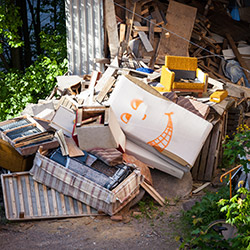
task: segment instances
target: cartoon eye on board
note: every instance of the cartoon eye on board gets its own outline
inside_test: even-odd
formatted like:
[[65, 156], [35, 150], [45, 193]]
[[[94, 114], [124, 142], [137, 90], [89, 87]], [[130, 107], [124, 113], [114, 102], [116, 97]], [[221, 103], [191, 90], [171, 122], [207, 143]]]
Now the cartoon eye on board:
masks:
[[[155, 139], [148, 142], [146, 143], [154, 147], [160, 152], [162, 152], [169, 144], [172, 138], [173, 130], [173, 125], [171, 115], [173, 115], [173, 112], [169, 112], [171, 113], [166, 113], [164, 114], [168, 116], [168, 122], [166, 127], [164, 131], [156, 138]], [[133, 99], [130, 103], [131, 106], [133, 110], [137, 110], [139, 107], [143, 102], [142, 100], [138, 99]], [[127, 125], [132, 116], [132, 114], [128, 113], [123, 113], [120, 117], [121, 121], [125, 123]], [[145, 120], [147, 116], [145, 113], [142, 119], [143, 120]]]
[[[131, 106], [133, 110], [137, 110], [139, 107], [143, 102], [142, 100], [138, 99], [133, 99], [130, 103]], [[132, 116], [132, 114], [128, 113], [123, 113], [120, 117], [120, 118], [122, 121], [123, 122], [126, 124], [128, 123]], [[143, 120], [147, 119], [146, 118], [146, 114], [145, 113], [142, 119]]]

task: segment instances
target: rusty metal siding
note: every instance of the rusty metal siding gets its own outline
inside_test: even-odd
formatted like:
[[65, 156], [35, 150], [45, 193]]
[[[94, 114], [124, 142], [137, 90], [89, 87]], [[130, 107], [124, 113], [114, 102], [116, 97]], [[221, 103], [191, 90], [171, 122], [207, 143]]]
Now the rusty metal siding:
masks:
[[88, 74], [95, 70], [102, 71], [103, 69], [101, 65], [94, 62], [95, 58], [104, 58], [104, 41], [103, 0], [66, 0], [65, 3], [66, 18], [67, 40], [67, 50], [69, 65], [69, 70], [70, 74], [79, 75]]

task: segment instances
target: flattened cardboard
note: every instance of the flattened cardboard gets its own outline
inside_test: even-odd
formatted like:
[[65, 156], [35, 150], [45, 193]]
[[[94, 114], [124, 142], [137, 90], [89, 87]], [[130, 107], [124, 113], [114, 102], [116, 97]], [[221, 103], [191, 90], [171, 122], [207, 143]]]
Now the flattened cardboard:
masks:
[[153, 94], [152, 88], [140, 81], [140, 86], [134, 82], [133, 77], [121, 76], [118, 80], [109, 100], [109, 103], [113, 110], [125, 134], [154, 147], [163, 154], [185, 166], [186, 165], [193, 166], [198, 155], [206, 139], [212, 128], [212, 124], [163, 97], [159, 97]]

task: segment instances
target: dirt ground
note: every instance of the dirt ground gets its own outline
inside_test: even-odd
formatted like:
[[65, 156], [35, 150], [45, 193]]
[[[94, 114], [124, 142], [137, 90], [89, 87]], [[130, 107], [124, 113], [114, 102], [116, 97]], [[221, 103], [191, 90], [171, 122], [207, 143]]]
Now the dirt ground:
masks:
[[[121, 221], [113, 221], [109, 216], [101, 215], [94, 217], [84, 217], [61, 219], [39, 220], [16, 222], [7, 221], [4, 215], [3, 201], [0, 200], [0, 212], [1, 216], [0, 223], [0, 249], [132, 249], [178, 249], [180, 245], [180, 237], [183, 237], [188, 229], [181, 220], [181, 216], [183, 209], [187, 210], [198, 200], [204, 195], [203, 191], [194, 196], [189, 194], [181, 198], [176, 195], [176, 187], [174, 196], [170, 197], [170, 194], [167, 194], [168, 199], [167, 204], [163, 207], [156, 204], [151, 197], [146, 194], [141, 201], [132, 207], [126, 206], [119, 214], [124, 219]], [[169, 178], [157, 172], [152, 175], [157, 188], [158, 183], [158, 190], [164, 198], [169, 185], [175, 185], [180, 187], [178, 192], [183, 192], [183, 179], [180, 184], [176, 179], [173, 179], [174, 183], [169, 179], [161, 182], [156, 178]], [[190, 186], [193, 190], [196, 186], [192, 181], [190, 185], [190, 177], [184, 178], [189, 184], [185, 183], [185, 187]]]
[[86, 217], [76, 218], [59, 219], [21, 222], [8, 222], [2, 218], [2, 222], [0, 226], [0, 241], [1, 249], [92, 249], [168, 249], [178, 249], [180, 242], [174, 238], [181, 234], [182, 228], [180, 219], [182, 207], [182, 203], [180, 200], [176, 205], [161, 207], [155, 205], [154, 210], [146, 215], [145, 214], [133, 216], [134, 211], [140, 213], [141, 209], [138, 205], [123, 214], [123, 221], [112, 221], [109, 216]]

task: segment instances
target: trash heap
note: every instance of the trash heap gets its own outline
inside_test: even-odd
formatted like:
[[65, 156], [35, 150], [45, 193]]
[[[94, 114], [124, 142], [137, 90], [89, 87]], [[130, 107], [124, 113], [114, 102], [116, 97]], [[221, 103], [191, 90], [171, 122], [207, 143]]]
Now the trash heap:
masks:
[[[196, 48], [189, 40], [196, 39], [201, 46], [207, 45], [205, 53], [212, 47], [214, 53], [219, 53], [220, 49], [215, 34], [210, 32], [205, 14], [196, 17], [196, 8], [172, 1], [165, 10], [158, 1], [140, 1], [136, 3], [130, 3], [133, 11], [126, 14], [126, 20], [121, 19], [123, 15], [111, 1], [104, 11], [109, 11], [107, 22], [118, 20], [113, 27], [106, 25], [109, 40], [110, 62], [104, 72], [93, 71], [91, 75], [78, 76], [74, 75], [57, 76], [57, 84], [49, 97], [45, 100], [40, 100], [38, 104], [28, 104], [21, 116], [0, 123], [0, 166], [12, 172], [1, 176], [6, 216], [10, 220], [68, 217], [104, 214], [114, 215], [139, 195], [142, 189], [149, 193], [160, 205], [164, 205], [165, 199], [154, 189], [150, 169], [154, 168], [181, 180], [186, 173], [191, 172], [194, 180], [210, 181], [215, 173], [222, 154], [222, 142], [226, 135], [234, 131], [236, 126], [249, 116], [248, 107], [250, 92], [247, 85], [247, 77], [244, 73], [240, 79], [241, 85], [233, 83], [214, 68], [217, 64], [212, 57], [204, 57], [206, 61], [198, 59], [204, 52], [200, 47]], [[118, 46], [111, 37], [118, 31], [118, 27], [120, 32], [120, 41]], [[166, 32], [166, 28], [178, 34], [182, 31], [182, 39]], [[145, 24], [145, 18], [152, 21]], [[231, 44], [230, 35], [226, 35]]]

